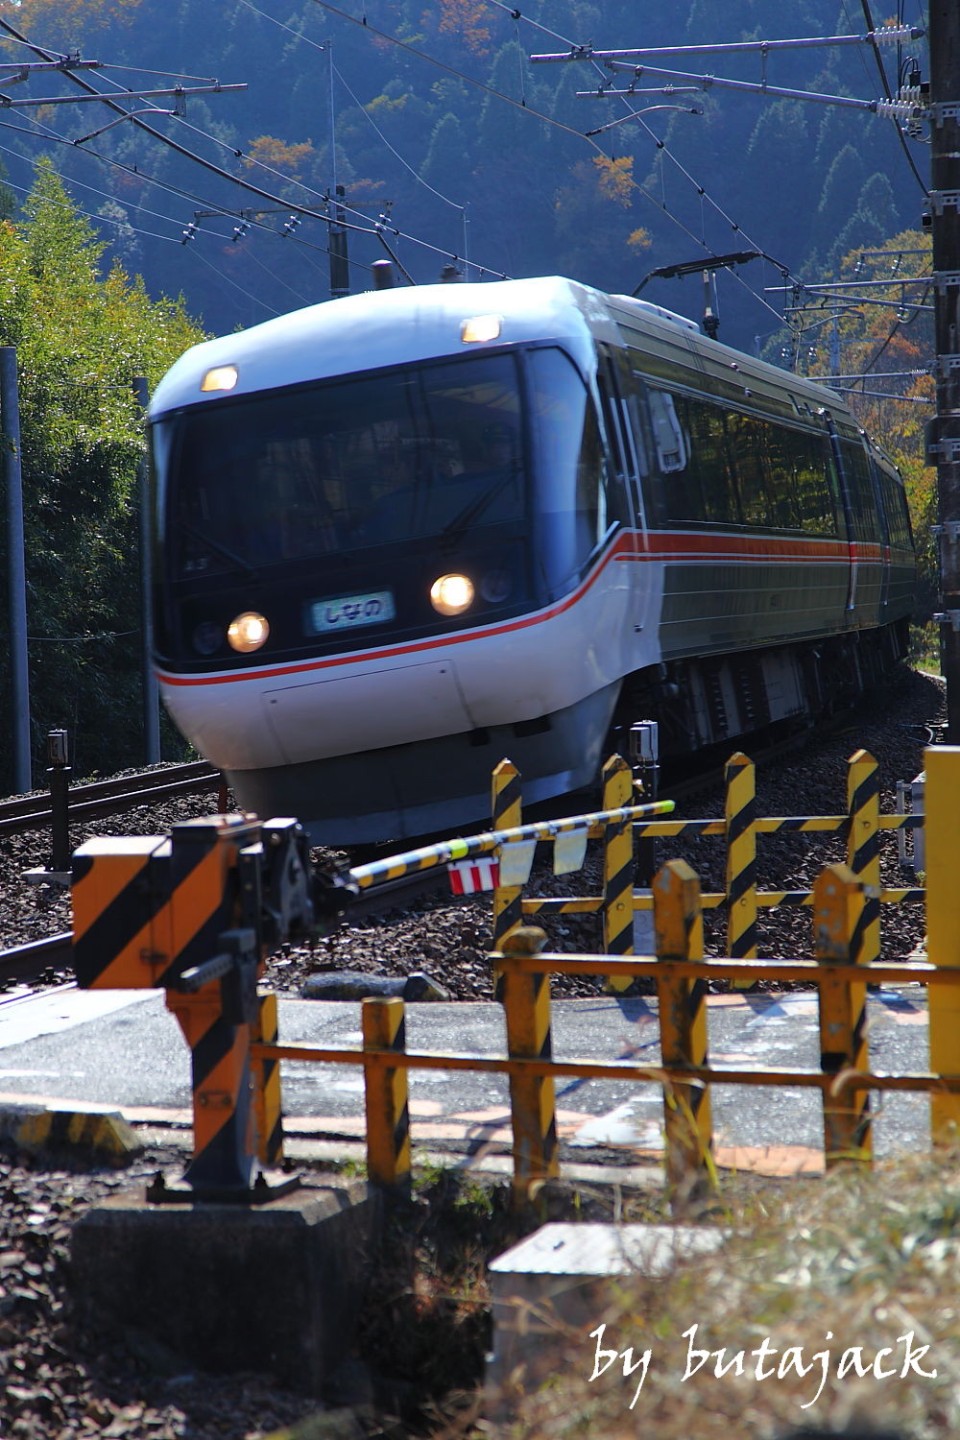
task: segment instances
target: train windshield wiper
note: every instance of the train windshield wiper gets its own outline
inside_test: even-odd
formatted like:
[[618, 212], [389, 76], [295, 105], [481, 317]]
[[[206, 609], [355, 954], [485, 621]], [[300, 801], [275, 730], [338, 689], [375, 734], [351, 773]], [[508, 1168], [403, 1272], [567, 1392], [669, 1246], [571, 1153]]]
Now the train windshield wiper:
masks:
[[[239, 570], [252, 578], [258, 578], [259, 570], [247, 559], [239, 555], [223, 543], [209, 535], [191, 522], [180, 519], [178, 523], [181, 530], [191, 536], [208, 550], [218, 555], [234, 568]], [[185, 568], [181, 563], [181, 571]]]
[[491, 483], [485, 489], [466, 504], [442, 529], [439, 537], [441, 541], [456, 540], [480, 517], [494, 499], [515, 479], [518, 472], [517, 467], [512, 467], [507, 473]]

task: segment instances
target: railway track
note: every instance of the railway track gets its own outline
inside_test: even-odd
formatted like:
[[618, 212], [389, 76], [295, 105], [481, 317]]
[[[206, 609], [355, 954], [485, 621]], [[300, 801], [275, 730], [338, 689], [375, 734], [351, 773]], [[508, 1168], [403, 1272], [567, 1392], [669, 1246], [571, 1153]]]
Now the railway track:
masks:
[[[130, 774], [113, 779], [93, 782], [71, 787], [68, 793], [70, 822], [78, 822], [188, 795], [205, 793], [223, 785], [221, 774], [206, 762], [201, 761]], [[24, 832], [50, 825], [53, 819], [53, 801], [51, 795], [35, 794], [0, 801], [0, 836]]]
[[[277, 987], [291, 993], [317, 969], [340, 968], [395, 974], [426, 967], [464, 999], [488, 997], [489, 906], [465, 904], [448, 893], [445, 866], [376, 885], [350, 904], [345, 925], [313, 947], [297, 946], [278, 958]], [[862, 745], [880, 760], [882, 785], [891, 793], [897, 779], [910, 779], [922, 768], [924, 744], [937, 739], [942, 721], [942, 690], [927, 676], [908, 676], [890, 702], [819, 728], [814, 735], [793, 736], [751, 758], [758, 760], [758, 812], [770, 815], [837, 814], [845, 807], [846, 761]], [[15, 877], [35, 861], [36, 845], [13, 835], [7, 860], [11, 916], [25, 915], [25, 924], [5, 926], [7, 950], [0, 950], [0, 988], [43, 979], [45, 971], [70, 972], [70, 936], [64, 933], [20, 946], [13, 942], [56, 928], [69, 930], [69, 897], [19, 900], [27, 889]], [[220, 778], [209, 766], [198, 764], [157, 769], [71, 790], [70, 821], [150, 804], [178, 795], [210, 793]], [[802, 841], [790, 837], [765, 839], [759, 862], [770, 870], [768, 887], [808, 888], [824, 862], [826, 841]], [[722, 815], [715, 771], [682, 777], [663, 776], [660, 798], [675, 798], [690, 815]], [[764, 915], [764, 946], [768, 954], [807, 953], [809, 915], [787, 908]], [[46, 797], [36, 795], [0, 803], [0, 834], [49, 826], [52, 809]], [[911, 909], [891, 908], [884, 916], [885, 959], [909, 954], [922, 936], [922, 917], [914, 918]], [[694, 866], [705, 889], [724, 889], [723, 855], [714, 841], [688, 841], [682, 855]], [[572, 915], [557, 921], [557, 949], [591, 951], [596, 948], [596, 917]], [[172, 806], [156, 818], [128, 818], [122, 829], [165, 834], [180, 807]], [[362, 865], [403, 849], [401, 844], [353, 853], [350, 864]], [[714, 954], [724, 953], [719, 917], [705, 937]], [[563, 806], [563, 815], [589, 809], [589, 797], [570, 796]], [[903, 883], [891, 854], [885, 884]], [[557, 818], [539, 814], [541, 806], [524, 806], [524, 820]], [[603, 879], [595, 874], [581, 883], [597, 894]], [[549, 878], [544, 894], [568, 893], [576, 884], [558, 889]], [[841, 858], [839, 840], [834, 845], [829, 858]], [[660, 844], [657, 860], [672, 858]], [[887, 793], [886, 808], [893, 808], [896, 797]], [[391, 910], [389, 925], [380, 918]]]
[[[51, 972], [61, 972], [72, 967], [73, 936], [70, 931], [0, 951], [0, 991], [14, 985], [35, 983]], [[415, 874], [384, 882], [356, 898], [351, 905], [349, 913], [351, 919], [368, 919], [427, 895], [436, 894], [447, 886], [446, 869], [439, 867], [433, 871]]]

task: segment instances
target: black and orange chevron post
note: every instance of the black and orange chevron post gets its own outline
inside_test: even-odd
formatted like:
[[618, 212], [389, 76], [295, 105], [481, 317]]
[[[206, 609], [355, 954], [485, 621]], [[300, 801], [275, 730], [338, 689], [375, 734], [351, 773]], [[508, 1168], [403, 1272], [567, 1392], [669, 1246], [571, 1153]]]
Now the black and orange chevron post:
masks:
[[[195, 1194], [211, 1199], [249, 1192], [258, 1171], [258, 1163], [251, 1066], [252, 1016], [256, 1016], [256, 976], [259, 960], [254, 946], [255, 938], [253, 930], [234, 931], [236, 950], [209, 961], [211, 978], [193, 991], [167, 990], [167, 1005], [178, 1021], [191, 1051], [193, 1104], [194, 1154], [182, 1181]], [[217, 962], [224, 961], [224, 975], [216, 977]], [[224, 1002], [227, 985], [234, 993]]]
[[77, 849], [73, 859], [74, 954], [78, 984], [83, 988], [165, 988], [168, 1007], [177, 1018], [192, 1053], [194, 1155], [180, 1187], [155, 1186], [151, 1198], [217, 1198], [264, 1199], [278, 1191], [260, 1182], [258, 1160], [280, 1155], [279, 1075], [254, 1089], [250, 1048], [276, 1020], [262, 1010], [256, 987], [268, 945], [286, 938], [285, 930], [309, 924], [312, 914], [307, 877], [309, 869], [306, 839], [296, 821], [260, 821], [243, 815], [216, 815], [175, 825], [170, 837], [98, 838]]
[[74, 853], [72, 890], [75, 970], [80, 988], [168, 988], [191, 966], [218, 954], [218, 935], [241, 924], [243, 893], [237, 874], [238, 856], [260, 840], [260, 824], [238, 815], [200, 818], [175, 826], [170, 837], [102, 837], [88, 841]]

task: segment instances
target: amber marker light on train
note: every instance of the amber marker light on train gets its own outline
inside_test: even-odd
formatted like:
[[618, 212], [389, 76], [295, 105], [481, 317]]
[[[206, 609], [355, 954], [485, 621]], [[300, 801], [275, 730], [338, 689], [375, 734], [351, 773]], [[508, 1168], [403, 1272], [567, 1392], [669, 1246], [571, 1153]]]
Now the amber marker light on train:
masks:
[[233, 649], [241, 653], [253, 653], [264, 645], [270, 634], [270, 626], [265, 617], [257, 612], [244, 612], [236, 617], [230, 624], [227, 631], [227, 639]]
[[230, 391], [235, 388], [238, 380], [238, 371], [235, 365], [225, 365], [212, 368], [204, 373], [200, 386], [201, 393]]
[[473, 582], [465, 575], [454, 573], [440, 576], [432, 585], [430, 591], [430, 599], [434, 609], [440, 614], [448, 617], [462, 614], [472, 606], [475, 594]]
[[491, 314], [468, 318], [462, 322], [460, 334], [462, 343], [476, 343], [489, 342], [500, 337], [502, 326], [502, 316]]

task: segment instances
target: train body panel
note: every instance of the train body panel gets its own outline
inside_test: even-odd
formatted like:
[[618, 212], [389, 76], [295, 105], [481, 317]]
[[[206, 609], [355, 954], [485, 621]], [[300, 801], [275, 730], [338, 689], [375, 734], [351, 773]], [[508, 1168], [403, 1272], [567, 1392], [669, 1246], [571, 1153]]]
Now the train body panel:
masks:
[[484, 820], [491, 768], [506, 754], [520, 767], [531, 800], [587, 783], [602, 758], [610, 725], [661, 713], [669, 748], [686, 751], [793, 717], [809, 717], [855, 691], [901, 652], [916, 576], [900, 477], [832, 393], [702, 337], [693, 324], [638, 301], [551, 278], [377, 292], [319, 305], [190, 350], [160, 383], [151, 405], [156, 659], [165, 701], [180, 730], [231, 778], [242, 805], [301, 816], [317, 838], [352, 843]]
[[[539, 719], [570, 708], [590, 695], [616, 686], [627, 671], [657, 664], [661, 659], [658, 628], [663, 567], [647, 561], [642, 585], [617, 561], [633, 549], [628, 544], [611, 546], [575, 593], [544, 611], [482, 630], [291, 665], [188, 676], [159, 672], [164, 701], [176, 723], [203, 752], [216, 745], [220, 765], [230, 771], [299, 763], [374, 749], [386, 743], [397, 745]], [[643, 600], [637, 605], [649, 622], [634, 628], [623, 624], [637, 589]], [[555, 662], [544, 666], [544, 654], [555, 656]], [[250, 724], [257, 710], [263, 723]]]

